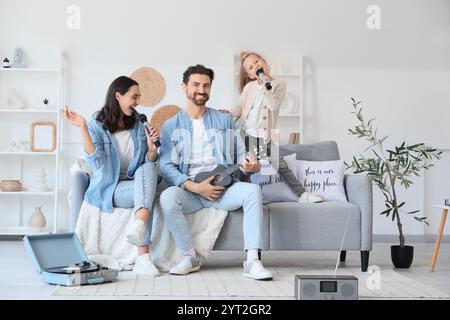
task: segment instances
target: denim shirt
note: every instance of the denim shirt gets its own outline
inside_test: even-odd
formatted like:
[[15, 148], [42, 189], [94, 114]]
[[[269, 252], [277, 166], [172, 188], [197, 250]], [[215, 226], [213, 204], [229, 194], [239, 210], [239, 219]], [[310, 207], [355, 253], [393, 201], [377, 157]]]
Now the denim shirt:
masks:
[[[161, 130], [160, 165], [161, 172], [165, 180], [168, 185], [181, 186], [184, 181], [188, 180], [188, 169], [191, 152], [191, 145], [197, 141], [192, 141], [192, 120], [185, 111], [181, 111], [164, 123]], [[207, 108], [203, 116], [205, 128], [206, 129], [209, 142], [212, 146], [212, 152], [215, 159], [216, 163], [228, 167], [233, 164], [242, 162], [245, 158], [245, 147], [232, 118], [228, 113], [223, 113], [215, 109]], [[246, 178], [249, 176], [238, 170], [238, 178]]]
[[[85, 201], [97, 207], [102, 211], [109, 212], [113, 212], [113, 197], [114, 191], [119, 181], [120, 167], [120, 161], [115, 140], [111, 133], [98, 121], [94, 118], [91, 118], [88, 123], [88, 130], [96, 150], [90, 154], [84, 152], [84, 157], [93, 172], [89, 186], [84, 197]], [[148, 161], [148, 147], [143, 124], [136, 120], [135, 126], [129, 130], [134, 144], [134, 158], [129, 164], [127, 173], [128, 178], [132, 179], [136, 170], [144, 163]]]

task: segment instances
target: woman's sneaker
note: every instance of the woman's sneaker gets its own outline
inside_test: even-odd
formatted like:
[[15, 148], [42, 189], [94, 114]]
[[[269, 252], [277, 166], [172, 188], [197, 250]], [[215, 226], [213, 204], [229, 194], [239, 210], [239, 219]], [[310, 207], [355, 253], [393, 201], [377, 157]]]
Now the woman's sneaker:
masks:
[[201, 263], [199, 259], [190, 255], [185, 255], [179, 263], [170, 269], [169, 273], [171, 274], [178, 275], [184, 275], [189, 274], [189, 273], [198, 271], [200, 269]]
[[306, 192], [303, 192], [299, 198], [298, 202], [303, 203], [313, 203], [322, 202], [323, 200], [321, 197], [305, 191]]
[[146, 226], [143, 220], [136, 220], [133, 225], [131, 230], [130, 231], [126, 236], [127, 237], [127, 241], [132, 244], [138, 246], [143, 246], [144, 244], [144, 235]]
[[159, 276], [160, 274], [159, 270], [157, 268], [153, 263], [150, 258], [150, 254], [143, 254], [145, 255], [138, 256], [135, 263], [133, 270], [136, 274], [145, 275], [155, 276]]
[[272, 280], [273, 276], [271, 272], [265, 269], [261, 261], [259, 260], [253, 260], [252, 262], [248, 263], [249, 262], [244, 262], [244, 267], [243, 276], [257, 280]]

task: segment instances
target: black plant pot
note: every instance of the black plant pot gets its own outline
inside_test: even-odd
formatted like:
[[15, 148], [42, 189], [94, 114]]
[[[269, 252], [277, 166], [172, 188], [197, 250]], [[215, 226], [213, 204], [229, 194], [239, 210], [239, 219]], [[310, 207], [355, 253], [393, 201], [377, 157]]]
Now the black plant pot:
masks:
[[412, 246], [407, 246], [401, 247], [398, 245], [392, 245], [391, 248], [391, 258], [395, 268], [409, 268], [411, 265], [413, 260], [414, 252], [414, 247]]

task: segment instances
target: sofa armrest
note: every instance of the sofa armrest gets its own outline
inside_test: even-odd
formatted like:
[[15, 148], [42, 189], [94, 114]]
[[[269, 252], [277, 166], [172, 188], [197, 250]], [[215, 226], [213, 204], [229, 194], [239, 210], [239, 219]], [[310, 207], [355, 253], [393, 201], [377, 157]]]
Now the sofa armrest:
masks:
[[84, 195], [89, 185], [89, 177], [87, 173], [83, 171], [76, 162], [70, 169], [71, 177], [71, 187], [70, 191], [68, 195], [68, 199], [71, 216], [71, 230], [74, 231], [78, 218], [81, 207], [84, 200]]
[[373, 224], [373, 203], [372, 180], [366, 175], [349, 174], [351, 175], [345, 175], [344, 181], [344, 185], [346, 192], [348, 201], [353, 204], [357, 205], [360, 209], [361, 213], [361, 251], [370, 251], [372, 248]]

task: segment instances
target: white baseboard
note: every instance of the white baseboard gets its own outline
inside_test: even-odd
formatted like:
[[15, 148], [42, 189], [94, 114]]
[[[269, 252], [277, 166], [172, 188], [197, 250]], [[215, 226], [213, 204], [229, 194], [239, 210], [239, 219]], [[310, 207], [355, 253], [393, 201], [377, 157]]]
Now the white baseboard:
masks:
[[[407, 244], [408, 243], [434, 243], [436, 240], [437, 235], [429, 234], [425, 235], [407, 235], [405, 236]], [[396, 243], [400, 240], [399, 239], [398, 235], [388, 234], [375, 234], [377, 235], [373, 235], [373, 241], [376, 242]], [[443, 235], [441, 241], [441, 243], [450, 243], [450, 235]]]

